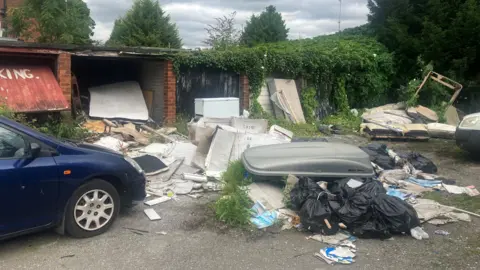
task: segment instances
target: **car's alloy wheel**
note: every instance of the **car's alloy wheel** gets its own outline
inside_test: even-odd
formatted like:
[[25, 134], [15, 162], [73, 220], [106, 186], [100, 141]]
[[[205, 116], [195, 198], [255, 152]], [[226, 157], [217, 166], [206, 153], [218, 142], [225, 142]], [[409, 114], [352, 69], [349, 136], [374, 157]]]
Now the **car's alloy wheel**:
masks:
[[120, 208], [120, 197], [116, 188], [110, 183], [101, 179], [92, 179], [76, 189], [69, 200], [66, 208], [64, 224], [66, 232], [74, 237], [81, 238], [90, 237], [101, 234], [108, 230], [118, 215]]
[[97, 189], [91, 190], [82, 195], [78, 200], [75, 205], [74, 216], [75, 221], [79, 227], [85, 230], [90, 231], [94, 231], [99, 229], [106, 225], [110, 220], [113, 216], [114, 211], [115, 207], [112, 197], [106, 192], [102, 190]]

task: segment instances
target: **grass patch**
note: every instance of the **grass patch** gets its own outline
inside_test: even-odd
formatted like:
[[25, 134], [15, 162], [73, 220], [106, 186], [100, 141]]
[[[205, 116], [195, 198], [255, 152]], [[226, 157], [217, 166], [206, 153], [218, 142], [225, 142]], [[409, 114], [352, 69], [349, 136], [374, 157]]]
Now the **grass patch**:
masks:
[[190, 135], [189, 134], [187, 126], [187, 123], [189, 123], [191, 119], [188, 115], [179, 113], [181, 114], [177, 114], [175, 124], [174, 122], [174, 126], [177, 130], [177, 132], [186, 136]]
[[465, 210], [476, 213], [480, 213], [480, 196], [472, 197], [464, 194], [460, 195], [450, 194], [444, 192], [434, 191], [432, 192], [424, 193], [424, 198], [433, 200], [438, 202], [443, 205], [456, 207]]
[[231, 163], [226, 171], [222, 176], [222, 180], [224, 184], [224, 187], [222, 191], [222, 195], [215, 203], [215, 214], [216, 218], [230, 226], [241, 227], [248, 225], [251, 214], [250, 210], [252, 203], [249, 199], [247, 185], [251, 184], [251, 179], [248, 177], [245, 169], [241, 161], [236, 161]]
[[315, 123], [305, 123], [299, 124], [293, 123], [284, 119], [276, 119], [271, 115], [262, 111], [257, 113], [252, 113], [250, 116], [251, 119], [266, 119], [269, 125], [269, 129], [273, 125], [277, 125], [293, 132], [294, 136], [299, 137], [314, 137], [323, 136], [323, 134], [319, 132], [317, 127]]
[[363, 112], [359, 110], [358, 116], [356, 116], [349, 112], [332, 115], [329, 116], [320, 121], [321, 124], [330, 125], [335, 125], [339, 126], [345, 130], [345, 131], [354, 132], [358, 131], [362, 122], [362, 118], [359, 116], [361, 116]]

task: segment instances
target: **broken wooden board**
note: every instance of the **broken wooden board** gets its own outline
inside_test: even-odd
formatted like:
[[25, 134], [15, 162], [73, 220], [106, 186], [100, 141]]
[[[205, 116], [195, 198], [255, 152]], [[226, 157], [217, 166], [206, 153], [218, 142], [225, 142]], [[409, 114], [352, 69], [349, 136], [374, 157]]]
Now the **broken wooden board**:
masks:
[[[388, 125], [392, 128], [388, 128], [378, 125], [369, 123], [360, 125], [360, 132], [365, 135], [372, 139], [401, 139], [422, 140], [426, 140], [430, 139], [427, 128], [422, 124], [404, 124], [402, 125], [398, 124], [394, 124]], [[393, 130], [393, 129], [402, 131], [401, 132], [397, 132]]]
[[436, 112], [426, 107], [420, 105], [415, 108], [415, 109], [417, 113], [420, 117], [428, 122], [438, 122], [439, 120], [438, 116]]
[[129, 136], [133, 137], [134, 140], [139, 143], [143, 145], [148, 145], [149, 143], [149, 139], [139, 132], [126, 127], [122, 127], [114, 128], [112, 126], [111, 131], [115, 133], [119, 133], [123, 135], [128, 137]]
[[82, 126], [92, 132], [97, 133], [103, 133], [105, 132], [107, 128], [104, 122], [100, 120], [87, 120]]

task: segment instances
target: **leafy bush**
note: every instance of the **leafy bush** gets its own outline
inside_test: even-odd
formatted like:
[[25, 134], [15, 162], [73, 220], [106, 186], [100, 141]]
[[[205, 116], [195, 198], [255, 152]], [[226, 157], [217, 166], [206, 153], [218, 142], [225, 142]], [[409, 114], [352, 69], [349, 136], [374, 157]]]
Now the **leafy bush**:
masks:
[[316, 90], [319, 97], [330, 99], [338, 94], [339, 86], [346, 89], [340, 89], [341, 104], [345, 104], [345, 98], [351, 107], [366, 107], [380, 105], [386, 98], [386, 91], [390, 86], [394, 71], [392, 55], [387, 52], [386, 48], [373, 38], [356, 36], [340, 35], [342, 36], [324, 36], [315, 38], [258, 45], [252, 48], [240, 47], [225, 51], [207, 50], [180, 53], [173, 56], [174, 70], [178, 74], [189, 68], [197, 67], [214, 68], [231, 71], [246, 75], [249, 79], [250, 91], [255, 101], [258, 97], [265, 77], [274, 74], [281, 74], [286, 78], [303, 78]]
[[248, 224], [251, 215], [250, 210], [252, 203], [249, 199], [247, 185], [251, 183], [251, 178], [246, 177], [247, 173], [241, 161], [235, 161], [230, 164], [226, 172], [222, 176], [222, 180], [224, 184], [224, 187], [222, 191], [222, 196], [215, 202], [215, 213], [217, 219], [231, 226], [243, 226]]
[[11, 110], [3, 103], [0, 107], [0, 116], [2, 116], [10, 119], [27, 126], [41, 132], [52, 136], [61, 139], [82, 140], [88, 136], [88, 130], [85, 129], [79, 126], [77, 122], [70, 119], [57, 119], [53, 117], [49, 117], [46, 122], [40, 123], [34, 118], [29, 119], [29, 117], [25, 114], [19, 113], [15, 113]]

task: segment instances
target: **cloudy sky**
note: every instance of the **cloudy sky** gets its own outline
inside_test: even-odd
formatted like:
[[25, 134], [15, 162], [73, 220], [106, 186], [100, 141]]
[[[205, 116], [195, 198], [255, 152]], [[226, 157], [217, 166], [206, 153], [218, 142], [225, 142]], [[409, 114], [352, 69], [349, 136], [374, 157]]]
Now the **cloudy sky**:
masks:
[[[239, 29], [252, 14], [259, 14], [269, 5], [275, 5], [282, 14], [290, 31], [289, 39], [306, 38], [338, 31], [339, 0], [160, 0], [162, 7], [171, 17], [178, 27], [184, 46], [190, 48], [203, 47], [202, 42], [205, 38], [207, 24], [215, 23], [215, 18], [237, 11], [236, 20]], [[88, 5], [91, 11], [91, 15], [96, 22], [95, 39], [106, 41], [109, 37], [115, 19], [123, 14], [131, 7], [133, 0], [84, 0]], [[367, 0], [342, 0], [342, 29], [359, 25], [366, 22], [368, 13]]]

